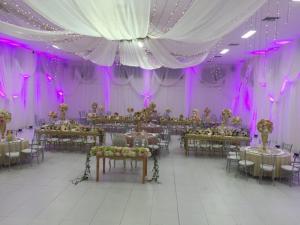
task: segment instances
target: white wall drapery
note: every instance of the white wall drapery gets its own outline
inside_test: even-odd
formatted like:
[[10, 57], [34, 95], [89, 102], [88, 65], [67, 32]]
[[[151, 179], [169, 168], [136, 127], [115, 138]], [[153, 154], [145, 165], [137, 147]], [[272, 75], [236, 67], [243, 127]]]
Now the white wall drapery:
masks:
[[[254, 128], [259, 120], [264, 118], [272, 120], [274, 124], [274, 128], [270, 138], [271, 140], [280, 144], [283, 142], [294, 144], [294, 151], [300, 148], [300, 141], [298, 137], [300, 114], [300, 105], [299, 101], [300, 95], [300, 84], [299, 80], [300, 76], [300, 42], [297, 41], [289, 46], [283, 47], [280, 51], [267, 55], [258, 57], [247, 63], [248, 70], [245, 70], [243, 76], [250, 76], [245, 74], [250, 72], [251, 77], [249, 80], [248, 85], [252, 92], [250, 124], [251, 122]], [[258, 133], [255, 128], [255, 133]]]

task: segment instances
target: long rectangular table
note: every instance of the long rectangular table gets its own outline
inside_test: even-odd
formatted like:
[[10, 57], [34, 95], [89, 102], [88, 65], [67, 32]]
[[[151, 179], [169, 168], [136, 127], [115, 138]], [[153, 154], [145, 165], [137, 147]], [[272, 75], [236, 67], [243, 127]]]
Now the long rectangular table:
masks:
[[36, 137], [38, 141], [39, 141], [42, 135], [46, 135], [49, 138], [55, 137], [56, 138], [82, 138], [93, 137], [96, 143], [97, 142], [97, 140], [100, 145], [103, 144], [104, 140], [104, 132], [103, 130], [93, 131], [94, 130], [88, 131], [69, 131], [71, 130], [66, 131], [56, 130], [40, 129], [36, 129], [35, 132]]

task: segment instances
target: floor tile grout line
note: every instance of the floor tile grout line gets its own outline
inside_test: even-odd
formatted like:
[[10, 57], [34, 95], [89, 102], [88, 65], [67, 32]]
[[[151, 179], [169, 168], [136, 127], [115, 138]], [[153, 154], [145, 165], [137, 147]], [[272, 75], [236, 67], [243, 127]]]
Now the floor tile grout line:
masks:
[[106, 190], [106, 193], [103, 199], [97, 208], [96, 211], [95, 215], [91, 218], [91, 220], [89, 224], [90, 225], [92, 224], [99, 210], [102, 208], [103, 204], [103, 203], [106, 199], [110, 191], [109, 190], [107, 187], [108, 190]]
[[120, 221], [119, 225], [121, 225], [124, 217], [125, 215], [126, 209], [129, 201], [131, 197], [133, 191], [133, 187], [132, 187], [127, 200], [123, 209], [122, 215]]
[[172, 167], [173, 177], [175, 192], [176, 200], [177, 206], [176, 204], [177, 208], [176, 206], [177, 210], [177, 214], [178, 224], [181, 225], [179, 210], [179, 205], [177, 193], [176, 181], [175, 172], [174, 165], [174, 161], [173, 156], [171, 156], [172, 160]]

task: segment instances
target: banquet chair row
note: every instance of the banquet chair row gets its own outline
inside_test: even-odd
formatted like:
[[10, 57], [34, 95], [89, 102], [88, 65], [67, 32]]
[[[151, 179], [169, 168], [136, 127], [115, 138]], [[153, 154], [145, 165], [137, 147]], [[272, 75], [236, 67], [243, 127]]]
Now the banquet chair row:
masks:
[[13, 164], [18, 164], [19, 166], [23, 163], [29, 161], [31, 165], [35, 157], [36, 159], [38, 164], [40, 161], [40, 156], [42, 161], [44, 160], [44, 146], [41, 145], [37, 143], [33, 140], [31, 144], [28, 146], [23, 146], [21, 141], [15, 141], [9, 142], [4, 146], [8, 148], [3, 149], [0, 153], [0, 165], [3, 166], [8, 166], [9, 169]]
[[[247, 178], [249, 173], [254, 169], [255, 164], [256, 163], [248, 159], [247, 155], [247, 151], [240, 152], [237, 147], [236, 151], [229, 151], [227, 157], [226, 170], [230, 172], [231, 163], [235, 163], [237, 167], [236, 176], [238, 172], [244, 172], [244, 174]], [[276, 155], [261, 153], [260, 157], [259, 170], [259, 183], [261, 183], [262, 179], [265, 175], [270, 174], [272, 180], [272, 184], [274, 184], [275, 180], [276, 162], [275, 164], [276, 159]], [[296, 175], [298, 184], [300, 183], [300, 163], [299, 154], [295, 153], [293, 156], [293, 161], [289, 164], [280, 166], [280, 178], [279, 176], [280, 182], [283, 177], [288, 178], [289, 185], [292, 186], [294, 178]]]
[[58, 150], [76, 151], [76, 150], [85, 152], [91, 148], [92, 146], [96, 145], [96, 141], [95, 141], [94, 137], [67, 137], [63, 138], [53, 137], [48, 137], [44, 135], [40, 138], [39, 142], [42, 143], [47, 151]]

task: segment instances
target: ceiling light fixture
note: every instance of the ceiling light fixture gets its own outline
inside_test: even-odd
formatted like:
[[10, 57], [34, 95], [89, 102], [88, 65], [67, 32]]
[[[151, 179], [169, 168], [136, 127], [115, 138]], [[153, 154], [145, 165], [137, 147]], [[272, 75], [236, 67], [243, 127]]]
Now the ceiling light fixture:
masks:
[[56, 45], [52, 45], [52, 47], [56, 48], [57, 49], [61, 49]]
[[224, 49], [219, 53], [223, 55], [229, 52], [231, 50], [227, 49]]
[[241, 36], [242, 39], [246, 39], [249, 38], [256, 33], [256, 30], [249, 30], [249, 31], [245, 33], [245, 34]]
[[142, 40], [138, 40], [137, 43], [140, 48], [143, 48], [144, 46], [144, 44]]

